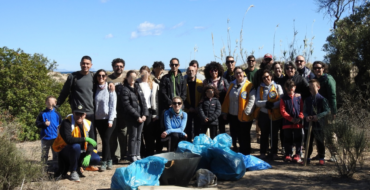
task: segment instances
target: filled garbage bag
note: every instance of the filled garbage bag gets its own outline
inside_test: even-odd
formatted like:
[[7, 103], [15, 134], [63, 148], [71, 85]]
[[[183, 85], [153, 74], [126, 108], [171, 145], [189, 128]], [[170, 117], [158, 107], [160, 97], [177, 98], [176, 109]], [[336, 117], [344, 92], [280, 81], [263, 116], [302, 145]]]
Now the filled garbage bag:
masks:
[[195, 145], [203, 146], [208, 147], [212, 146], [214, 142], [213, 141], [211, 138], [204, 134], [200, 134], [200, 135], [195, 137], [193, 143]]
[[222, 149], [217, 147], [212, 147], [208, 149], [211, 158], [210, 167], [210, 171], [214, 173], [217, 177], [219, 180], [223, 180], [232, 181], [238, 180], [243, 177], [246, 171], [245, 165], [244, 163], [243, 156], [234, 152], [230, 148], [226, 148]]
[[160, 177], [160, 184], [163, 185], [174, 185], [187, 187], [191, 179], [194, 175], [201, 157], [200, 155], [187, 152], [179, 153], [181, 152], [171, 152], [167, 153], [157, 154], [155, 156], [164, 158], [169, 161], [165, 164], [165, 168], [163, 171], [162, 175]]
[[252, 171], [259, 170], [263, 170], [272, 168], [271, 165], [264, 161], [252, 155], [244, 155], [240, 153], [237, 153], [243, 156], [245, 166], [247, 170]]
[[111, 190], [136, 190], [140, 186], [159, 186], [159, 179], [164, 169], [168, 159], [161, 157], [151, 156], [144, 159], [136, 161], [127, 167], [117, 168], [112, 178], [111, 185]]
[[207, 187], [216, 186], [217, 184], [217, 178], [215, 174], [214, 174], [210, 171], [206, 169], [201, 169], [197, 170], [197, 171], [195, 175], [197, 188], [198, 187]]
[[196, 154], [199, 154], [200, 155], [202, 150], [198, 147], [200, 146], [196, 146], [192, 143], [187, 141], [180, 141], [178, 145], [178, 147], [176, 151], [177, 152], [188, 152]]
[[223, 133], [218, 135], [213, 139], [213, 147], [222, 148], [220, 149], [230, 148], [232, 144], [232, 139], [227, 133]]

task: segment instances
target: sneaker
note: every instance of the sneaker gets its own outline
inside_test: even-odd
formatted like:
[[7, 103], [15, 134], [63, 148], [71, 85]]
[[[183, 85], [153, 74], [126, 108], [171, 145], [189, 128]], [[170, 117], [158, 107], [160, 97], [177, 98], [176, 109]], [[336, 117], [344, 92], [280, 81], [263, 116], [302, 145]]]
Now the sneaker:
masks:
[[[78, 171], [77, 170], [77, 174], [78, 174], [80, 178], [87, 177], [82, 173], [84, 172]], [[83, 170], [82, 167], [81, 169]]]
[[293, 160], [292, 159], [290, 155], [286, 155], [284, 159], [285, 162], [289, 162]]
[[100, 163], [102, 163], [99, 171], [102, 172], [106, 170], [107, 168], [107, 161], [103, 161]]
[[329, 161], [332, 162], [336, 162], [337, 160], [336, 155], [332, 155]]
[[286, 148], [282, 147], [281, 154], [284, 155], [285, 155], [285, 149]]
[[99, 171], [99, 168], [93, 166], [89, 166], [85, 169], [88, 171]]
[[324, 165], [325, 164], [325, 160], [324, 159], [320, 159], [319, 161], [319, 165]]
[[317, 156], [311, 158], [311, 160], [319, 160], [320, 159], [319, 155], [315, 155]]
[[141, 160], [142, 159], [141, 156], [136, 156], [137, 161], [138, 160]]
[[301, 162], [301, 156], [297, 154], [295, 156], [294, 154], [293, 161], [296, 162]]
[[107, 163], [107, 168], [105, 169], [109, 170], [112, 170], [112, 164], [113, 166], [112, 160], [108, 160]]
[[130, 162], [132, 163], [136, 161], [137, 161], [137, 160], [136, 156], [131, 156], [129, 159]]
[[78, 173], [75, 171], [73, 171], [70, 176], [70, 179], [71, 181], [80, 182], [80, 179]]

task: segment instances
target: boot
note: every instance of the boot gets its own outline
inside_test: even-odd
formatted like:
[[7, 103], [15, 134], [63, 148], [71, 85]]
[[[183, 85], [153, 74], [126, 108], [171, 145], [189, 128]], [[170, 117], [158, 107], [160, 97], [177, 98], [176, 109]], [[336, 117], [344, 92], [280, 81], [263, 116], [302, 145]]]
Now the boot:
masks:
[[107, 168], [105, 169], [109, 170], [112, 170], [112, 160], [108, 160], [107, 164]]
[[107, 168], [107, 161], [103, 161], [101, 162], [102, 164], [100, 168], [100, 172], [102, 172], [106, 170]]

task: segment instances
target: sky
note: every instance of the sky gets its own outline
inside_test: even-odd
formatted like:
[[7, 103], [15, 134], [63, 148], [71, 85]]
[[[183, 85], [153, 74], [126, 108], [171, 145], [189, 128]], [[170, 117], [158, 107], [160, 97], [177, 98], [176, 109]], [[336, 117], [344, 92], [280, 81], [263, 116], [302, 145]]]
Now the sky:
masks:
[[[238, 54], [237, 65], [243, 64], [240, 54], [240, 33], [243, 25], [242, 33], [243, 37], [242, 46], [249, 56], [253, 50], [256, 57], [260, 57], [267, 53], [271, 53], [279, 60], [283, 60], [282, 52], [289, 49], [289, 44], [293, 43], [294, 29], [298, 32], [295, 39], [296, 47], [300, 49], [299, 54], [304, 52], [303, 41], [306, 37], [310, 43], [312, 38], [314, 52], [309, 61], [322, 60], [325, 54], [322, 49], [327, 37], [330, 33], [332, 23], [329, 18], [324, 18], [324, 13], [317, 13], [317, 6], [314, 1], [280, 0], [227, 0], [137, 0], [133, 1], [115, 0], [14, 0], [10, 1], [0, 0], [1, 23], [0, 38], [0, 47], [5, 46], [12, 49], [20, 48], [27, 53], [41, 53], [49, 59], [58, 62], [58, 71], [73, 71], [80, 70], [79, 62], [82, 56], [87, 55], [92, 56], [93, 70], [103, 69], [112, 70], [111, 63], [114, 58], [123, 58], [126, 63], [125, 70], [138, 69], [144, 65], [151, 67], [154, 61], [161, 61], [165, 64], [165, 68], [169, 70], [169, 60], [174, 57], [180, 59], [180, 68], [186, 68], [191, 60], [197, 59], [201, 67], [212, 61], [224, 62], [214, 56], [221, 57], [221, 50], [224, 46], [228, 55], [228, 30], [230, 35], [231, 54]], [[237, 40], [239, 46], [235, 48]]]

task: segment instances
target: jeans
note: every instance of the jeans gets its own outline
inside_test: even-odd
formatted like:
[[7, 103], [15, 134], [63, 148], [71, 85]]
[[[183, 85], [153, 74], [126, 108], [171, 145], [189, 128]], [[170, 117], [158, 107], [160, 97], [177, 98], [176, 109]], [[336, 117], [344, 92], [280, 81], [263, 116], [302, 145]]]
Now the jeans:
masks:
[[[305, 151], [309, 152], [308, 153], [308, 159], [311, 155], [313, 150], [313, 140], [316, 139], [316, 145], [318, 153], [318, 155], [320, 159], [324, 159], [325, 157], [325, 145], [321, 138], [317, 138], [316, 136], [318, 136], [322, 137], [323, 136], [322, 132], [323, 134], [322, 130], [312, 130], [310, 138], [309, 147], [309, 149]], [[308, 130], [305, 130], [305, 141], [306, 143], [307, 133], [308, 135]]]
[[41, 154], [41, 161], [46, 164], [47, 164], [49, 153], [50, 148], [52, 150], [53, 160], [52, 158], [53, 163], [53, 167], [55, 170], [57, 166], [58, 157], [58, 153], [53, 150], [52, 147], [53, 143], [55, 139], [47, 140], [42, 139], [41, 142], [42, 153]]
[[295, 145], [296, 149], [296, 154], [300, 155], [301, 151], [302, 143], [302, 129], [292, 129], [288, 128], [282, 130], [281, 133], [283, 132], [284, 134], [284, 141], [285, 155], [291, 155], [292, 153], [292, 146]]
[[[279, 125], [281, 124], [281, 120], [272, 121], [272, 124], [268, 114], [263, 112], [259, 112], [258, 121], [261, 131], [260, 151], [260, 152], [263, 156], [267, 151], [269, 147], [270, 142], [272, 141], [271, 149], [271, 153], [273, 154], [277, 154], [278, 146], [278, 135]], [[269, 137], [272, 138], [269, 143]]]
[[240, 147], [239, 150], [242, 154], [249, 155], [251, 152], [251, 143], [250, 132], [253, 121], [247, 122], [243, 122], [239, 121], [238, 116], [230, 115], [229, 113], [228, 119], [229, 117], [230, 125], [230, 131], [233, 142], [233, 145], [236, 149], [236, 139], [238, 139]]
[[128, 119], [126, 122], [128, 130], [129, 136], [129, 141], [128, 148], [129, 148], [128, 152], [129, 156], [140, 156], [141, 140], [141, 136], [143, 128], [144, 122], [142, 123], [137, 122], [136, 120]]
[[110, 141], [111, 136], [116, 126], [116, 119], [114, 119], [112, 126], [113, 127], [108, 127], [108, 119], [104, 119], [106, 120], [95, 120], [95, 125], [99, 132], [102, 142], [103, 147], [102, 148], [102, 161], [104, 161], [111, 160]]
[[110, 141], [110, 148], [111, 158], [114, 159], [118, 159], [116, 160], [122, 159], [122, 161], [127, 154], [127, 129], [127, 127], [125, 121], [126, 120], [121, 117], [117, 117], [119, 118], [116, 118], [116, 126], [111, 136]]
[[[86, 155], [86, 153], [81, 153], [81, 145], [79, 144], [70, 144], [72, 145], [68, 145], [62, 149], [59, 154], [58, 165], [59, 163], [59, 169], [61, 170], [62, 174], [65, 174], [67, 170], [68, 171], [73, 172], [73, 171], [77, 171], [77, 168], [82, 166], [82, 162], [84, 158]], [[100, 161], [100, 159], [99, 155], [94, 152], [91, 153], [90, 164], [88, 165], [99, 165]]]
[[[143, 130], [143, 136], [142, 140], [141, 149], [142, 156], [150, 156], [154, 155], [155, 143], [155, 131], [153, 127], [152, 115], [150, 112], [149, 115], [144, 123]], [[144, 143], [145, 141], [145, 145]]]
[[[188, 113], [187, 124], [186, 123], [185, 133], [188, 135], [187, 139], [190, 143], [195, 136], [199, 136], [200, 132], [200, 127], [201, 123], [198, 116], [198, 113]], [[194, 125], [194, 130], [193, 127], [193, 123]], [[194, 132], [194, 137], [193, 135]]]

